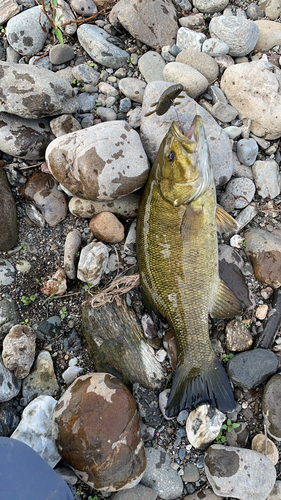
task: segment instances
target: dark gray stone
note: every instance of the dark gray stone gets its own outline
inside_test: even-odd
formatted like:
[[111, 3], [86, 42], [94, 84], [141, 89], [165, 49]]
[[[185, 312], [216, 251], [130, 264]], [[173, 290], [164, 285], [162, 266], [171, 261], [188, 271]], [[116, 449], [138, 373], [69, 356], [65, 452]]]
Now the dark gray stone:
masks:
[[18, 402], [14, 399], [4, 403], [0, 403], [0, 436], [10, 437], [18, 425], [20, 421], [20, 415], [17, 411]]
[[0, 168], [0, 193], [1, 207], [0, 230], [0, 251], [8, 251], [13, 248], [17, 241], [18, 236], [17, 223], [16, 210], [16, 206], [15, 201], [8, 182], [7, 177], [3, 168]]
[[53, 339], [59, 335], [60, 333], [61, 320], [59, 316], [52, 316], [45, 320], [44, 320], [38, 324], [33, 325], [32, 327], [33, 329], [36, 333], [36, 337], [41, 340], [47, 340]]
[[18, 323], [18, 320], [17, 307], [16, 303], [11, 297], [7, 297], [0, 301], [0, 339], [3, 335], [7, 334], [12, 327], [13, 326]]
[[12, 400], [19, 392], [21, 388], [21, 380], [17, 379], [13, 372], [12, 372], [6, 368], [2, 360], [2, 358], [0, 355], [0, 403], [6, 402]]
[[226, 367], [228, 375], [232, 382], [244, 388], [249, 389], [253, 388], [266, 381], [271, 375], [275, 374], [278, 369], [278, 358], [273, 352], [262, 349], [255, 349], [255, 350], [244, 352], [235, 356], [228, 362]]
[[272, 309], [267, 320], [263, 323], [264, 328], [262, 332], [255, 337], [255, 346], [266, 349], [271, 349], [273, 346], [275, 338], [281, 325], [281, 288], [280, 290], [275, 291], [273, 296], [272, 305]]
[[50, 62], [55, 65], [59, 65], [69, 61], [73, 59], [75, 54], [74, 50], [70, 46], [66, 45], [63, 47], [59, 44], [52, 47], [49, 53]]

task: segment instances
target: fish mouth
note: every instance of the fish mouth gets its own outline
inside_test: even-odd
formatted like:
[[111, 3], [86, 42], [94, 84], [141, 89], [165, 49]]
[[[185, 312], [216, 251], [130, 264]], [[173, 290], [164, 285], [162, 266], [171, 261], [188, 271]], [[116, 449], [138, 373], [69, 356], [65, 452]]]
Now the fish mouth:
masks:
[[172, 132], [183, 145], [188, 144], [190, 149], [194, 150], [195, 145], [200, 148], [200, 144], [206, 139], [207, 141], [201, 116], [196, 115], [193, 120], [187, 132], [183, 134], [179, 127], [175, 121], [173, 121], [172, 126]]

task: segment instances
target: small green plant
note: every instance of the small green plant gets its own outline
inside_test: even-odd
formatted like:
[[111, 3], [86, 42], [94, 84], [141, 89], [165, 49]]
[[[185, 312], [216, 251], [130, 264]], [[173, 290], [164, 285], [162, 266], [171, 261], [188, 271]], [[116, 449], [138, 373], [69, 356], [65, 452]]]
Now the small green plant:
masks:
[[24, 252], [26, 250], [27, 246], [24, 244], [22, 244], [21, 247], [21, 252]]
[[45, 6], [45, 2], [46, 1], [42, 0], [42, 5], [39, 4], [39, 6], [42, 11], [48, 19], [54, 31], [54, 33], [61, 45], [64, 46], [63, 36], [62, 29], [62, 25], [61, 21], [63, 17], [63, 14], [61, 15], [57, 18], [57, 11], [58, 5], [57, 0], [50, 0]]
[[36, 280], [35, 280], [38, 285], [42, 286], [43, 285], [41, 281], [40, 280], [36, 278]]
[[93, 113], [96, 118], [97, 115], [97, 108], [103, 104], [99, 103], [95, 103], [93, 107]]
[[86, 292], [90, 287], [91, 289], [92, 284], [90, 283], [89, 283], [85, 285], [84, 284], [83, 288]]
[[88, 500], [98, 500], [98, 497], [95, 495], [94, 497], [90, 496], [89, 495]]
[[221, 429], [222, 429], [216, 439], [216, 441], [218, 444], [222, 444], [226, 442], [226, 438], [223, 434], [223, 431], [231, 432], [233, 428], [234, 429], [240, 427], [240, 423], [236, 423], [231, 421], [232, 420], [228, 418], [226, 424], [222, 424]]
[[84, 64], [91, 67], [95, 67], [96, 65], [96, 63], [92, 62], [84, 62]]
[[220, 432], [216, 439], [216, 443], [219, 444], [224, 444], [226, 442], [226, 438], [223, 434], [221, 430]]
[[133, 57], [129, 57], [128, 59], [127, 57], [127, 63], [129, 64], [133, 62]]
[[234, 357], [234, 354], [230, 353], [231, 354], [224, 354], [226, 353], [222, 354], [222, 360], [225, 364], [227, 362]]
[[65, 318], [68, 312], [66, 306], [63, 306], [60, 310], [60, 316], [62, 320]]
[[26, 318], [24, 321], [20, 322], [21, 325], [30, 326], [29, 319], [30, 318]]
[[6, 33], [6, 28], [5, 28], [2, 26], [0, 26], [0, 32], [4, 34]]
[[75, 257], [77, 257], [77, 259], [80, 255], [80, 251], [78, 251], [77, 253], [76, 251]]
[[243, 241], [240, 243], [241, 247], [245, 248], [246, 244], [245, 245], [245, 241]]
[[77, 489], [76, 492], [78, 495], [81, 495], [82, 491], [79, 489]]
[[243, 322], [246, 327], [246, 328], [250, 328], [251, 324], [251, 320], [247, 320], [246, 322], [246, 320]]
[[30, 295], [29, 297], [27, 296], [22, 296], [21, 298], [21, 302], [22, 300], [23, 304], [27, 306], [31, 304], [30, 303], [35, 301], [36, 297], [35, 295]]
[[81, 81], [80, 83], [77, 79], [73, 79], [72, 82], [72, 84], [77, 86], [78, 87], [82, 86]]

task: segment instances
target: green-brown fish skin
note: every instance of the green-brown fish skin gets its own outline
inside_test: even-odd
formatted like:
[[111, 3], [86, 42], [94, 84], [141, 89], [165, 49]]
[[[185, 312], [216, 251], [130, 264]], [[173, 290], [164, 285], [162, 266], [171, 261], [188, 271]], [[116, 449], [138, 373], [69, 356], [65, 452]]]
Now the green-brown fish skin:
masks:
[[177, 366], [165, 414], [170, 417], [175, 416], [183, 409], [195, 409], [199, 404], [208, 403], [222, 411], [231, 411], [235, 406], [235, 401], [229, 380], [210, 343], [208, 323], [208, 314], [217, 317], [229, 317], [241, 313], [240, 303], [220, 277], [218, 271], [218, 257], [217, 230], [225, 230], [236, 225], [235, 221], [225, 212], [217, 207], [215, 187], [210, 162], [208, 145], [201, 117], [196, 116], [186, 136], [181, 133], [174, 121], [163, 140], [142, 197], [139, 209], [137, 223], [137, 253], [141, 284], [145, 298], [155, 310], [165, 317], [176, 335], [179, 353]]

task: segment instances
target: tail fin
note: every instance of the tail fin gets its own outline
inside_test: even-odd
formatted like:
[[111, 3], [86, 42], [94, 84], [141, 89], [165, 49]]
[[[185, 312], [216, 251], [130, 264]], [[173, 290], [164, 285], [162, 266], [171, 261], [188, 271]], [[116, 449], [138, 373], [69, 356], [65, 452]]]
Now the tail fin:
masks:
[[180, 411], [184, 409], [188, 409], [192, 410], [201, 404], [209, 404], [223, 412], [231, 411], [235, 408], [236, 404], [230, 382], [222, 365], [215, 355], [211, 365], [196, 368], [188, 369], [184, 362], [177, 367], [174, 377], [170, 394], [165, 412], [167, 417], [172, 417], [177, 416]]

